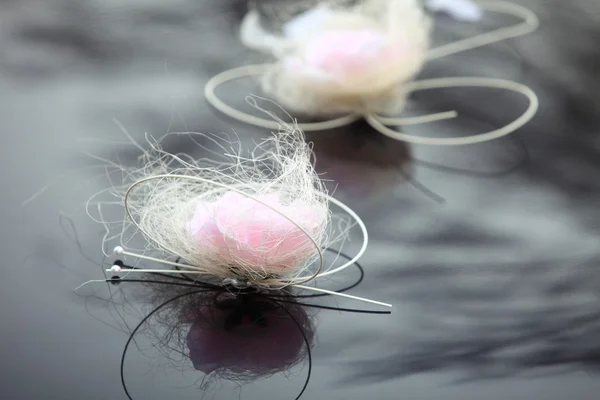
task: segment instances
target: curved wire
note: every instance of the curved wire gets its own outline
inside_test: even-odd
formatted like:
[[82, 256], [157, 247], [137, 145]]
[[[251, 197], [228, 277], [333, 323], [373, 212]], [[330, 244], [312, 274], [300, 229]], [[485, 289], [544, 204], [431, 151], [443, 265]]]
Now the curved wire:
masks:
[[[413, 82], [407, 85], [407, 90], [411, 92], [439, 88], [462, 87], [473, 87], [496, 88], [508, 90], [525, 95], [529, 100], [529, 106], [523, 114], [512, 122], [501, 128], [477, 135], [452, 138], [435, 138], [415, 136], [393, 130], [384, 125], [399, 124], [411, 124], [429, 122], [453, 118], [457, 115], [454, 110], [425, 116], [400, 118], [391, 118], [373, 114], [367, 114], [362, 116], [372, 127], [381, 133], [393, 139], [415, 144], [434, 145], [443, 145], [447, 146], [473, 144], [493, 140], [508, 135], [521, 127], [531, 120], [539, 108], [539, 101], [534, 91], [525, 85], [507, 80], [478, 77], [449, 77], [447, 78], [436, 78]], [[210, 79], [205, 88], [206, 100], [218, 109], [231, 117], [250, 124], [271, 129], [279, 129], [279, 124], [277, 122], [254, 116], [237, 110], [221, 101], [214, 94], [215, 87], [227, 81], [264, 72], [266, 65], [254, 65], [228, 70]], [[316, 123], [299, 124], [298, 127], [306, 131], [323, 130], [335, 128], [347, 125], [362, 117], [357, 114], [352, 114], [338, 119]]]
[[[517, 149], [521, 155], [518, 160], [508, 167], [504, 169], [492, 171], [477, 171], [438, 163], [426, 160], [415, 158], [411, 158], [411, 164], [428, 168], [433, 170], [457, 174], [465, 176], [480, 178], [501, 177], [511, 174], [521, 167], [529, 163], [531, 159], [530, 153], [523, 140], [516, 136], [511, 135], [507, 137], [516, 144]], [[511, 44], [506, 44], [507, 48], [513, 53], [515, 57], [519, 59], [519, 74], [522, 78], [525, 74], [525, 70], [526, 66], [520, 51]], [[477, 121], [488, 123], [488, 121], [484, 121], [477, 117]], [[385, 121], [384, 125], [393, 125]], [[407, 124], [403, 124], [395, 122], [398, 126]], [[384, 118], [379, 118], [382, 123]], [[429, 193], [424, 194], [429, 195]]]
[[[336, 290], [336, 292], [341, 293], [345, 292], [354, 288], [358, 286], [364, 279], [364, 275], [365, 275], [363, 267], [357, 262], [359, 261], [354, 261], [353, 264], [358, 268], [359, 272], [359, 277], [357, 281], [341, 289]], [[290, 297], [293, 298], [314, 298], [328, 296], [331, 294], [323, 293], [313, 293], [315, 294], [303, 295], [296, 295], [292, 294], [288, 295], [271, 295], [271, 297], [284, 298]], [[340, 251], [330, 248], [326, 248], [325, 251], [335, 252], [336, 254], [340, 255], [348, 260], [352, 259], [350, 256]]]
[[[365, 274], [363, 268], [358, 261], [354, 261], [353, 263], [359, 271], [359, 278], [353, 283], [348, 286], [342, 288], [334, 291], [342, 293], [357, 287], [364, 279]], [[331, 294], [323, 293], [314, 293], [306, 295], [296, 294], [271, 294], [271, 298], [314, 298], [328, 296]], [[157, 273], [150, 273], [153, 274], [160, 275], [166, 277], [192, 282], [199, 282], [186, 275], [175, 276]], [[353, 258], [345, 253], [329, 247], [323, 250], [334, 253], [343, 257], [351, 261]], [[135, 267], [124, 266], [121, 262], [120, 266], [132, 269], [135, 269]], [[179, 269], [177, 266], [175, 269]]]
[[[281, 300], [281, 298], [290, 298], [301, 297], [306, 298], [311, 296], [278, 295], [274, 295], [267, 293], [256, 292], [247, 294], [269, 299], [276, 299], [281, 302], [315, 308], [337, 311], [357, 313], [368, 314], [391, 314], [391, 311], [368, 310], [362, 309], [356, 309], [337, 307], [327, 306], [297, 302], [292, 300]], [[147, 283], [177, 286], [182, 287], [198, 288], [200, 287], [205, 289], [200, 291], [215, 291], [230, 292], [227, 287], [213, 285], [203, 282], [198, 282], [194, 284], [188, 283], [172, 282], [137, 279], [117, 279], [113, 278], [104, 280], [105, 282], [112, 283], [119, 283], [123, 282], [128, 283]], [[325, 293], [321, 296], [329, 295]], [[187, 292], [190, 293], [198, 293], [196, 292]]]
[[[124, 197], [124, 205], [127, 215], [136, 228], [144, 234], [148, 238], [159, 244], [153, 237], [146, 232], [134, 218], [130, 208], [128, 200], [133, 189], [142, 184], [151, 180], [169, 178], [187, 179], [189, 180], [212, 184], [220, 188], [230, 190], [247, 197], [268, 208], [286, 219], [302, 232], [312, 243], [316, 248], [319, 258], [319, 266], [317, 270], [312, 276], [306, 277], [298, 278], [302, 283], [307, 282], [315, 278], [321, 273], [324, 264], [323, 255], [319, 245], [311, 235], [302, 227], [285, 214], [252, 195], [246, 193], [239, 189], [235, 188], [235, 185], [228, 185], [212, 180], [207, 179], [197, 176], [191, 176], [175, 174], [162, 174], [148, 177], [133, 183], [128, 189]], [[277, 283], [282, 283], [284, 288], [290, 284], [278, 281]], [[201, 270], [201, 269], [190, 265], [189, 268]], [[160, 244], [165, 248], [172, 253], [177, 253]], [[354, 212], [348, 208], [349, 212]], [[341, 202], [336, 200], [337, 204]]]
[[[204, 93], [206, 100], [215, 108], [231, 118], [256, 126], [269, 129], [280, 129], [280, 125], [275, 121], [269, 119], [258, 117], [253, 115], [239, 110], [227, 104], [217, 97], [215, 92], [217, 87], [230, 81], [243, 78], [262, 75], [272, 64], [260, 64], [258, 65], [250, 65], [231, 69], [218, 74], [211, 78], [205, 86]], [[306, 132], [326, 130], [338, 128], [349, 125], [364, 117], [360, 114], [348, 114], [341, 117], [325, 121], [309, 123], [301, 123], [297, 124], [298, 128]], [[393, 118], [395, 124], [409, 125], [426, 123], [449, 119], [456, 117], [456, 111], [448, 111], [421, 116]]]
[[[307, 375], [301, 390], [294, 400], [299, 400], [306, 390], [310, 381], [312, 372], [312, 355], [310, 343], [301, 325], [291, 312], [280, 304], [283, 303], [315, 308], [320, 309], [369, 314], [390, 314], [390, 311], [381, 311], [339, 308], [327, 306], [302, 303], [289, 300], [274, 299], [274, 297], [258, 293], [252, 295], [261, 297], [273, 303], [280, 308], [289, 316], [300, 331], [307, 349], [308, 367]], [[188, 292], [178, 295], [162, 303], [156, 307], [145, 316], [131, 332], [125, 345], [122, 353], [120, 365], [120, 376], [123, 389], [128, 399], [134, 400], [126, 384], [124, 371], [126, 356], [130, 345], [139, 329], [156, 313], [168, 305], [184, 297], [206, 292], [211, 291], [210, 287], [205, 289]], [[129, 282], [139, 282], [165, 284], [169, 284], [178, 286], [197, 287], [199, 283], [190, 284], [173, 282], [123, 279], [118, 281]], [[221, 287], [220, 290], [226, 290]]]
[[[260, 64], [258, 65], [250, 65], [231, 69], [218, 74], [212, 77], [206, 84], [204, 90], [204, 95], [209, 104], [226, 115], [232, 118], [249, 124], [268, 129], [278, 130], [280, 126], [277, 122], [268, 119], [255, 116], [236, 109], [228, 105], [216, 96], [215, 92], [217, 87], [230, 81], [242, 78], [262, 75], [272, 64]], [[298, 123], [298, 128], [306, 132], [333, 129], [348, 125], [362, 118], [357, 114], [349, 114], [344, 116], [326, 121], [309, 123]]]
[[428, 59], [432, 60], [465, 51], [477, 48], [511, 38], [525, 35], [534, 31], [539, 27], [539, 20], [536, 14], [527, 8], [520, 5], [503, 1], [477, 1], [477, 5], [483, 9], [488, 11], [500, 13], [521, 18], [523, 22], [507, 27], [501, 28], [457, 41], [431, 49], [428, 53]]
[[125, 380], [124, 367], [126, 356], [129, 346], [138, 330], [142, 327], [149, 318], [164, 307], [173, 302], [183, 297], [201, 293], [208, 290], [196, 290], [198, 291], [189, 292], [176, 296], [162, 303], [144, 317], [133, 330], [130, 335], [125, 345], [121, 358], [120, 371], [121, 383], [126, 395], [129, 400], [133, 400], [133, 399], [127, 387]]
[[[192, 279], [185, 275], [180, 276], [163, 274], [158, 272], [150, 272], [149, 274], [171, 278], [182, 281], [186, 281], [188, 283], [135, 279], [123, 279], [119, 277], [114, 277], [106, 281], [112, 283], [128, 282], [151, 283], [187, 287], [196, 287], [209, 288], [215, 290], [229, 290], [222, 286], [216, 285], [205, 282]], [[262, 295], [277, 299], [288, 298], [292, 299], [301, 298], [315, 298], [338, 294], [345, 292], [359, 285], [364, 280], [364, 270], [360, 264], [348, 255], [338, 250], [330, 248], [326, 248], [323, 250], [335, 253], [351, 261], [358, 269], [360, 275], [356, 282], [335, 291], [321, 291], [321, 293], [307, 295], [287, 294], [268, 294], [254, 293], [257, 295]], [[367, 310], [349, 309], [322, 306], [318, 306], [307, 304], [301, 304], [310, 307], [321, 308], [325, 309], [352, 312], [382, 314], [389, 314], [392, 312], [372, 312]], [[139, 268], [125, 265], [122, 261], [116, 260], [113, 264], [132, 270], [140, 270]], [[372, 301], [367, 301], [375, 304], [386, 305], [388, 304]], [[316, 290], [316, 288], [304, 287], [300, 287], [301, 289]], [[175, 269], [180, 270], [176, 266]]]
[[365, 314], [391, 314], [391, 311], [387, 310], [386, 311], [380, 310], [374, 310], [356, 309], [344, 308], [328, 306], [312, 304], [295, 302], [286, 300], [278, 300], [278, 301], [286, 303], [300, 305], [302, 306], [328, 310], [337, 311], [356, 313]]
[[307, 349], [308, 369], [306, 378], [302, 388], [298, 395], [296, 396], [295, 400], [299, 400], [302, 396], [306, 390], [310, 381], [312, 372], [312, 353], [310, 343], [303, 328], [297, 319], [293, 315], [291, 312], [284, 307], [277, 301], [269, 299], [284, 311], [292, 320], [298, 328], [304, 340]]
[[[175, 275], [171, 275], [155, 272], [151, 272], [148, 274], [178, 280], [179, 282], [160, 281], [143, 279], [134, 279], [115, 277], [106, 280], [107, 282], [117, 284], [121, 282], [131, 282], [146, 283], [161, 284], [185, 287], [199, 287], [208, 288], [216, 290], [220, 290], [224, 287], [192, 279], [188, 276], [184, 275], [179, 276]], [[349, 285], [334, 291], [338, 293], [342, 293], [357, 287], [363, 281], [365, 273], [363, 268], [356, 260], [353, 264], [359, 269], [359, 278], [354, 282]], [[291, 294], [268, 294], [272, 298], [314, 298], [328, 296], [331, 294], [325, 293], [320, 293], [303, 295], [289, 293]], [[118, 265], [125, 269], [135, 270], [140, 268], [126, 265], [120, 260], [116, 260], [113, 264]], [[350, 256], [340, 251], [330, 248], [326, 248], [325, 251], [334, 252], [351, 261]], [[186, 283], [181, 282], [185, 281]]]
[[[363, 256], [368, 246], [369, 237], [366, 226], [362, 220], [349, 206], [337, 199], [325, 193], [318, 193], [343, 210], [356, 222], [360, 229], [363, 236], [363, 242], [359, 251], [351, 260], [339, 267], [326, 271], [322, 272], [323, 262], [323, 255], [319, 246], [309, 234], [303, 229], [299, 227], [310, 239], [318, 250], [320, 262], [320, 266], [316, 274], [289, 279], [286, 286], [292, 285], [296, 285], [307, 282], [313, 279], [330, 275], [337, 273], [347, 268]], [[129, 194], [134, 187], [142, 183], [152, 179], [170, 178], [181, 178], [213, 183], [217, 186], [226, 189], [231, 189], [253, 199], [255, 197], [245, 194], [235, 187], [245, 185], [225, 185], [218, 182], [210, 181], [203, 178], [184, 175], [172, 174], [164, 174], [149, 177], [136, 182], [130, 186], [125, 196], [124, 202], [126, 211], [129, 217], [138, 228], [139, 224], [133, 219], [128, 206], [128, 200]], [[156, 259], [133, 253], [123, 251], [120, 253], [135, 257], [186, 268], [198, 269], [200, 268], [182, 264]], [[278, 212], [297, 226], [297, 224], [283, 214]], [[259, 199], [254, 199], [259, 203], [264, 204]]]
[[[133, 400], [125, 381], [124, 366], [127, 353], [129, 346], [138, 330], [143, 326], [150, 317], [167, 305], [181, 298], [205, 292], [210, 290], [196, 290], [198, 291], [189, 292], [176, 296], [162, 303], [147, 314], [133, 330], [130, 335], [126, 343], [121, 357], [120, 372], [121, 383], [125, 393], [129, 400]], [[311, 378], [312, 370], [312, 355], [310, 343], [301, 325], [291, 312], [281, 305], [278, 301], [267, 298], [267, 300], [272, 302], [284, 311], [289, 316], [300, 331], [306, 346], [308, 362], [308, 370], [306, 378], [301, 390], [294, 400], [299, 400], [307, 388]], [[178, 284], [181, 286], [187, 286], [184, 284]], [[160, 281], [155, 281], [162, 283], [167, 283]], [[126, 280], [132, 282], [133, 280]]]
[[513, 132], [527, 123], [533, 118], [539, 107], [539, 101], [537, 96], [533, 90], [526, 86], [515, 82], [506, 80], [489, 78], [471, 77], [450, 77], [448, 78], [438, 78], [416, 81], [410, 84], [408, 90], [412, 92], [414, 91], [434, 89], [439, 88], [462, 87], [477, 87], [505, 89], [522, 94], [529, 99], [529, 105], [525, 112], [519, 117], [510, 123], [501, 128], [475, 135], [449, 138], [436, 138], [415, 136], [396, 131], [387, 127], [381, 122], [380, 117], [374, 114], [370, 114], [365, 116], [366, 121], [375, 129], [381, 133], [393, 139], [415, 144], [436, 145], [454, 146], [480, 143], [500, 138]]
[[[126, 279], [114, 277], [105, 281], [116, 284], [122, 282], [143, 283], [147, 283], [169, 285], [184, 287], [196, 287], [207, 288], [219, 291], [226, 291], [225, 287], [191, 279], [187, 276], [183, 275], [179, 276], [163, 274], [154, 272], [148, 274], [175, 279], [181, 281], [186, 281], [186, 283], [180, 282], [174, 282], [138, 279]], [[263, 295], [273, 299], [281, 299], [312, 298], [322, 297], [332, 295], [329, 293], [320, 293], [307, 295], [285, 294], [266, 294], [254, 293], [257, 295]], [[353, 264], [358, 268], [360, 274], [358, 279], [351, 284], [335, 291], [337, 293], [343, 293], [359, 285], [364, 280], [364, 270], [358, 262], [354, 260]], [[372, 312], [363, 310], [318, 306], [307, 304], [301, 304], [309, 307], [322, 308], [332, 310], [364, 313], [389, 314], [392, 312]], [[326, 248], [323, 250], [335, 253], [349, 260], [353, 259], [350, 256], [338, 250], [330, 248]], [[113, 263], [127, 269], [135, 270], [140, 268], [124, 265], [121, 260], [117, 260]]]

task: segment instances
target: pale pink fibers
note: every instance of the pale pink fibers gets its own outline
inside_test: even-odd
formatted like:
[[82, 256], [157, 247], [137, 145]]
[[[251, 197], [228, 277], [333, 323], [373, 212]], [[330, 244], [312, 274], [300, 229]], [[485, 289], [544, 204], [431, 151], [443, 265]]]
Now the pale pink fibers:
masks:
[[367, 73], [376, 68], [378, 63], [388, 63], [404, 55], [403, 49], [399, 46], [393, 44], [388, 36], [383, 32], [371, 29], [361, 29], [359, 30], [332, 30], [323, 32], [319, 37], [312, 40], [305, 46], [300, 57], [294, 57], [287, 60], [287, 65], [302, 73], [312, 74], [316, 77], [344, 80]]
[[[257, 266], [271, 272], [281, 272], [296, 268], [299, 262], [317, 251], [313, 243], [302, 230], [291, 221], [291, 219], [312, 235], [318, 234], [326, 221], [327, 215], [326, 210], [319, 205], [303, 204], [283, 205], [278, 194], [258, 195], [257, 199], [265, 203], [265, 205], [231, 190], [214, 202], [198, 202], [194, 216], [188, 225], [191, 234], [197, 241], [198, 247], [213, 252], [225, 263]], [[273, 210], [278, 211], [287, 216], [290, 220]]]

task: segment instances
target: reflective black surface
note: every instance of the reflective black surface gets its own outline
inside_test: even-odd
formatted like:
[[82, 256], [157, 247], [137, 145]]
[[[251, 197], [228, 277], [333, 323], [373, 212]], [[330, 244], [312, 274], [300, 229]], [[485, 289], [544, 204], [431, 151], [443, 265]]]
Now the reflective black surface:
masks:
[[[345, 201], [364, 219], [372, 238], [363, 262], [367, 278], [353, 293], [395, 304], [392, 316], [362, 315], [324, 311], [315, 314], [312, 380], [303, 398], [343, 400], [365, 399], [595, 399], [600, 388], [596, 374], [600, 358], [599, 208], [600, 190], [599, 78], [596, 45], [599, 38], [600, 6], [591, 0], [577, 2], [522, 1], [537, 12], [543, 25], [535, 34], [428, 64], [422, 77], [472, 75], [512, 79], [529, 85], [540, 95], [541, 107], [537, 117], [512, 137], [485, 144], [452, 148], [409, 146], [381, 137], [361, 123], [336, 132], [312, 133], [318, 165], [337, 196]], [[120, 383], [119, 362], [128, 331], [140, 321], [155, 300], [141, 287], [90, 285], [75, 295], [72, 290], [86, 280], [102, 278], [103, 259], [99, 244], [105, 230], [86, 216], [83, 202], [104, 187], [102, 163], [84, 154], [88, 152], [132, 166], [139, 154], [111, 119], [118, 119], [139, 142], [146, 131], [157, 136], [167, 131], [236, 132], [246, 144], [268, 133], [224, 118], [206, 104], [202, 96], [203, 84], [215, 73], [259, 58], [241, 47], [235, 32], [247, 5], [228, 1], [42, 0], [0, 1], [0, 112], [4, 142], [2, 149], [2, 223], [3, 275], [0, 286], [2, 371], [0, 378], [1, 399], [125, 399]], [[127, 357], [128, 386], [135, 399], [195, 398], [292, 399], [302, 387], [306, 365], [301, 363], [289, 376], [275, 376], [243, 387], [204, 391], [197, 388], [193, 367], [181, 372], [185, 361], [170, 364], [147, 337], [134, 350]], [[436, 130], [457, 136], [498, 126], [519, 114], [525, 106], [519, 98], [489, 90], [460, 90], [418, 94], [413, 107], [436, 111], [455, 109], [463, 116], [455, 121], [406, 128], [411, 132]], [[222, 88], [226, 98], [239, 105], [256, 86], [244, 82]], [[470, 33], [484, 27], [462, 26], [441, 17], [436, 35]], [[173, 140], [164, 149], [201, 154], [187, 142]], [[54, 179], [53, 186], [23, 207], [21, 203]], [[357, 239], [347, 249], [358, 249]]]

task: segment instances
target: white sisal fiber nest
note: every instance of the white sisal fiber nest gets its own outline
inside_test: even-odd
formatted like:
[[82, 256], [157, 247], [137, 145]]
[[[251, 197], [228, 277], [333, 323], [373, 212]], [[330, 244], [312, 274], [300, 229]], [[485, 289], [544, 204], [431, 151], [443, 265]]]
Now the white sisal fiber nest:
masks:
[[[358, 259], [366, 246], [366, 236], [362, 251], [347, 265], [334, 269], [323, 265], [322, 249], [345, 238], [354, 218], [362, 227], [360, 219], [343, 204], [329, 196], [313, 168], [311, 145], [305, 142], [303, 133], [295, 125], [287, 124], [273, 116], [280, 124], [279, 131], [258, 145], [248, 157], [242, 157], [240, 149], [233, 149], [231, 142], [200, 134], [193, 134], [218, 143], [223, 151], [220, 155], [229, 158], [230, 162], [223, 163], [204, 159], [198, 160], [186, 154], [171, 154], [162, 149], [161, 142], [173, 132], [157, 141], [146, 135], [150, 147], [140, 155], [140, 168], [120, 168], [123, 173], [123, 184], [107, 190], [125, 209], [125, 219], [110, 222], [104, 216], [103, 207], [116, 202], [99, 200], [100, 193], [88, 202], [88, 212], [95, 220], [104, 224], [108, 231], [102, 247], [107, 248], [110, 242], [124, 247], [117, 252], [140, 259], [159, 261], [193, 275], [216, 277], [228, 283], [279, 288], [291, 284], [299, 284], [320, 276], [339, 271]], [[345, 209], [350, 216], [332, 215], [329, 208], [330, 201]], [[145, 246], [135, 249], [136, 239], [141, 233]]]

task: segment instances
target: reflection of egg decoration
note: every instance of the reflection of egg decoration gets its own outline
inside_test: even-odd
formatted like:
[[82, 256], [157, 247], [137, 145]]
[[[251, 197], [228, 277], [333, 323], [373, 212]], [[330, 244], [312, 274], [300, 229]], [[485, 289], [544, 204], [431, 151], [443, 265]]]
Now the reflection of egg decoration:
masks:
[[248, 296], [232, 297], [213, 306], [207, 306], [197, 310], [197, 319], [191, 327], [187, 339], [189, 355], [195, 369], [208, 374], [215, 373], [235, 380], [236, 375], [246, 378], [267, 376], [291, 367], [304, 358], [306, 350], [305, 336], [311, 345], [313, 334], [313, 328], [305, 311], [297, 307], [290, 307], [287, 311], [264, 300], [259, 300]]
[[[153, 286], [157, 306], [145, 316], [131, 332], [123, 350], [121, 366], [121, 382], [128, 398], [132, 399], [125, 377], [125, 362], [127, 354], [141, 328], [153, 320], [167, 329], [149, 330], [152, 334], [160, 332], [155, 348], [166, 351], [166, 356], [175, 349], [180, 356], [185, 354], [196, 370], [205, 373], [201, 386], [205, 391], [213, 378], [228, 380], [240, 384], [281, 373], [306, 360], [309, 368], [302, 368], [306, 373], [304, 383], [295, 399], [301, 398], [311, 379], [312, 363], [311, 349], [314, 336], [314, 325], [305, 310], [310, 308], [369, 314], [390, 314], [390, 311], [382, 311], [332, 307], [313, 303], [306, 303], [299, 299], [316, 298], [329, 294], [347, 296], [342, 293], [357, 286], [364, 279], [364, 270], [358, 263], [354, 263], [360, 274], [357, 279], [335, 291], [313, 294], [288, 289], [277, 291], [266, 291], [256, 287], [239, 289], [231, 285], [221, 286], [188, 278], [181, 274], [169, 275], [151, 271], [151, 279], [142, 280], [114, 277], [107, 281], [113, 284], [120, 284], [124, 282], [144, 282]], [[138, 272], [143, 271], [117, 260], [118, 272]], [[326, 250], [349, 261], [352, 257], [333, 249]]]

